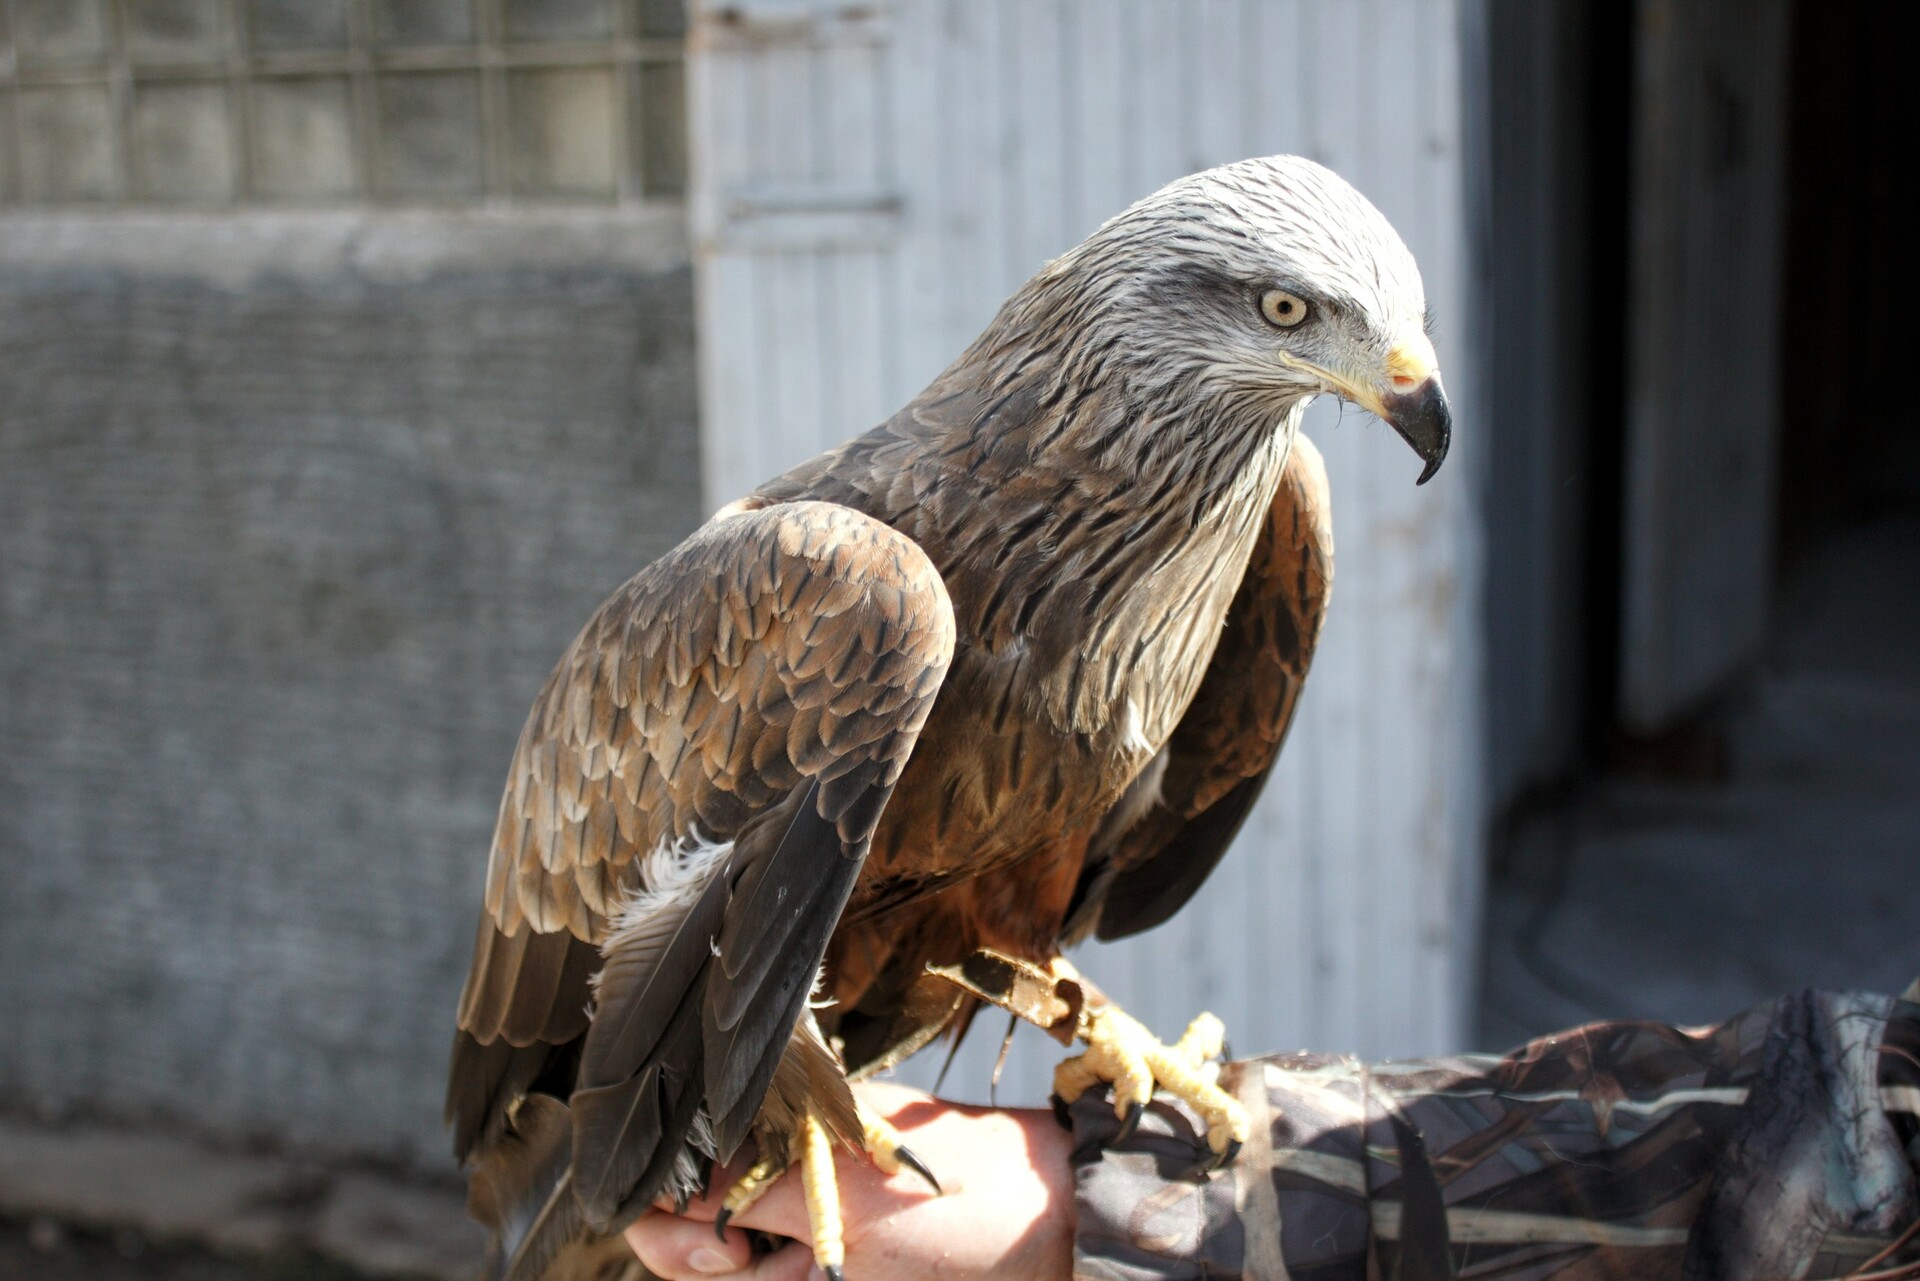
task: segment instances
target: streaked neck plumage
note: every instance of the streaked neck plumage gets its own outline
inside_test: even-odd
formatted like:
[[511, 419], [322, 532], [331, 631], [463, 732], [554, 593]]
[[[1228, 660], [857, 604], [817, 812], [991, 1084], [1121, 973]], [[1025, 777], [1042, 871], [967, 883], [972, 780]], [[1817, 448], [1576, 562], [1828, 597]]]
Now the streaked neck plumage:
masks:
[[1064, 673], [1044, 694], [1052, 720], [1077, 732], [1098, 732], [1132, 699], [1149, 740], [1160, 741], [1192, 694], [1185, 681], [1158, 681], [1155, 673], [1202, 672], [1276, 490], [1308, 396], [1246, 397], [1210, 384], [1205, 366], [1196, 365], [1177, 378], [1142, 378], [1140, 369], [1072, 347], [1054, 350], [991, 331], [902, 415], [915, 421], [917, 489], [963, 493], [975, 516], [953, 524], [940, 519], [947, 502], [906, 514], [900, 527], [924, 544], [949, 582], [963, 636], [993, 652], [1023, 654], [1042, 670]]

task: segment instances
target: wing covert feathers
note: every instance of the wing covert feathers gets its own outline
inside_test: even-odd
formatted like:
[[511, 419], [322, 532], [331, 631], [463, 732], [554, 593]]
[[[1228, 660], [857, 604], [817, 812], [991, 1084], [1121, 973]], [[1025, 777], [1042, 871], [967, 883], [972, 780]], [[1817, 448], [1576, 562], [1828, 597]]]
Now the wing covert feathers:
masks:
[[504, 1151], [527, 1177], [486, 1176], [494, 1222], [549, 1225], [499, 1188], [529, 1190], [551, 1171], [552, 1117], [536, 1113], [538, 1146], [517, 1127], [537, 1078], [568, 1054], [579, 1054], [569, 1112], [571, 1197], [596, 1231], [689, 1173], [688, 1135], [710, 1115], [727, 1154], [740, 1143], [777, 1069], [885, 804], [921, 730], [954, 652], [954, 619], [944, 584], [918, 545], [885, 525], [835, 503], [795, 502], [723, 513], [622, 587], [587, 623], [542, 689], [517, 744], [493, 840], [480, 933], [461, 1006], [448, 1105], [460, 1154], [481, 1169]]
[[[897, 731], [919, 726], [953, 651], [952, 613], [944, 585], [922, 551], [903, 535], [857, 512], [828, 503], [798, 502], [717, 518], [623, 586], [587, 623], [537, 698], [510, 766], [489, 864], [485, 909], [505, 934], [514, 935], [524, 920], [541, 934], [562, 930], [598, 944], [622, 894], [633, 887], [630, 864], [665, 840], [726, 837], [805, 778], [862, 772], [864, 782], [895, 778], [908, 750]], [[826, 798], [844, 807], [862, 790], [858, 781]]]
[[1324, 619], [1332, 580], [1333, 552], [1329, 488], [1321, 455], [1303, 433], [1295, 437], [1274, 502], [1199, 690], [1165, 748], [1167, 758], [1157, 804], [1115, 838], [1109, 849], [1090, 853], [1069, 930], [1095, 925], [1100, 939], [1122, 938], [1165, 922], [1191, 897], [1224, 853], [1259, 794], [1294, 716]]

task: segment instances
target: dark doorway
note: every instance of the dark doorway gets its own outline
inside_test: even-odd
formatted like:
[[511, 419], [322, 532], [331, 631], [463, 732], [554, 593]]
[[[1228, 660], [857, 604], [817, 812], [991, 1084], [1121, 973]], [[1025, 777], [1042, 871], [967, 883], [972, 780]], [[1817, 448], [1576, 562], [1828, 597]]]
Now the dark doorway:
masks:
[[[1490, 890], [1481, 1030], [1489, 1045], [1603, 1016], [1705, 1021], [1798, 986], [1900, 990], [1920, 966], [1920, 488], [1920, 439], [1908, 313], [1918, 285], [1904, 243], [1913, 208], [1903, 138], [1913, 92], [1887, 2], [1773, 5], [1773, 77], [1749, 79], [1756, 9], [1737, 0], [1568, 1], [1490, 6], [1490, 275], [1496, 307], [1492, 348], [1496, 458], [1488, 494], [1489, 718], [1496, 794], [1505, 805]], [[1669, 632], [1719, 632], [1717, 656], [1635, 722], [1628, 682], [1636, 574], [1664, 553], [1695, 561], [1660, 601]], [[1577, 411], [1550, 405], [1501, 364], [1544, 350], [1589, 380]], [[1634, 459], [1647, 396], [1668, 395], [1654, 466]], [[1712, 566], [1737, 560], [1743, 623], [1726, 629]], [[1763, 325], [1716, 322], [1733, 293], [1770, 300]], [[1627, 301], [1664, 236], [1667, 256], [1653, 294]], [[1515, 462], [1550, 448], [1559, 497], [1541, 497], [1542, 471]], [[1530, 701], [1535, 672], [1559, 672], [1559, 704]], [[1665, 486], [1666, 524], [1646, 531], [1648, 483]], [[1653, 387], [1645, 376], [1647, 347], [1672, 358]], [[1770, 224], [1772, 250], [1728, 251]], [[1764, 386], [1769, 412], [1724, 406]], [[1545, 110], [1560, 124], [1549, 134], [1527, 113]], [[1722, 510], [1743, 524], [1730, 540]]]
[[1779, 490], [1781, 571], [1790, 575], [1851, 526], [1920, 512], [1920, 401], [1910, 384], [1917, 366], [1913, 320], [1916, 284], [1910, 145], [1902, 135], [1913, 118], [1914, 86], [1909, 52], [1892, 35], [1891, 3], [1817, 4], [1803, 1], [1795, 10], [1791, 107], [1790, 222], [1782, 349], [1785, 420]]

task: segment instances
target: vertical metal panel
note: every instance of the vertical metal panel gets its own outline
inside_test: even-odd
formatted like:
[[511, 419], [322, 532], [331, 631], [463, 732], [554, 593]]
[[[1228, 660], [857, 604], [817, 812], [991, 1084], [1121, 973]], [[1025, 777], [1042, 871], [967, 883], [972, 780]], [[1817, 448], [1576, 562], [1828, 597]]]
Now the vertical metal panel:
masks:
[[1486, 408], [1488, 520], [1487, 662], [1500, 676], [1488, 685], [1488, 789], [1496, 812], [1530, 787], [1562, 777], [1573, 763], [1585, 711], [1589, 638], [1583, 615], [1589, 505], [1601, 482], [1590, 470], [1588, 448], [1604, 418], [1607, 387], [1596, 380], [1596, 338], [1622, 324], [1617, 310], [1598, 304], [1586, 276], [1604, 215], [1595, 213], [1590, 178], [1597, 149], [1585, 104], [1592, 83], [1611, 64], [1592, 49], [1593, 9], [1587, 4], [1494, 0], [1485, 7], [1488, 34], [1481, 94], [1486, 123], [1483, 233], [1495, 251], [1485, 256], [1484, 322], [1499, 360], [1489, 363]]
[[1757, 657], [1767, 616], [1774, 535], [1781, 269], [1784, 240], [1788, 0], [1641, 0], [1636, 11], [1638, 55], [1631, 242], [1627, 502], [1620, 711], [1630, 727], [1657, 730]]
[[[787, 2], [749, 38], [765, 3], [696, 9], [690, 64], [708, 498], [716, 506], [830, 442], [862, 431], [917, 391], [966, 345], [1025, 276], [1130, 202], [1180, 174], [1253, 154], [1299, 151], [1338, 167], [1386, 211], [1419, 255], [1441, 324], [1441, 346], [1462, 412], [1459, 456], [1436, 485], [1415, 491], [1416, 460], [1365, 415], [1322, 403], [1308, 417], [1333, 477], [1340, 556], [1332, 616], [1303, 710], [1279, 770], [1235, 851], [1185, 914], [1145, 938], [1086, 949], [1077, 960], [1109, 990], [1169, 1036], [1204, 1006], [1222, 1012], [1245, 1050], [1314, 1046], [1382, 1054], [1458, 1047], [1477, 915], [1480, 829], [1474, 452], [1455, 0], [1375, 0], [1340, 7], [1287, 1], [895, 0], [861, 23], [845, 23], [833, 5]], [[1001, 1101], [1041, 1099], [1057, 1046], [1031, 1035], [1016, 1046]], [[997, 1038], [984, 1019], [948, 1088], [981, 1098]], [[749, 197], [777, 173], [788, 205], [827, 211], [805, 222]], [[832, 146], [770, 145], [771, 134], [817, 118]], [[796, 57], [817, 69], [809, 90], [776, 62]], [[872, 133], [846, 115], [880, 103]], [[831, 389], [871, 386], [865, 402]]]

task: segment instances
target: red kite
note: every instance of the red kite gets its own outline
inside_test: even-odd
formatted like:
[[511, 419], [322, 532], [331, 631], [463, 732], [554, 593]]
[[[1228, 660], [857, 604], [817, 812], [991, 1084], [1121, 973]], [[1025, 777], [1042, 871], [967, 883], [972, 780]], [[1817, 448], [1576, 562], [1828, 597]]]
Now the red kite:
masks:
[[738, 500], [621, 588], [587, 623], [540, 693], [515, 751], [494, 839], [475, 955], [460, 1009], [447, 1107], [478, 1215], [493, 1228], [505, 1276], [573, 1276], [604, 1240], [660, 1197], [686, 1198], [751, 1139], [759, 1162], [728, 1196], [736, 1210], [799, 1158], [815, 1212], [816, 1256], [831, 1276], [841, 1267], [830, 1144], [864, 1148], [886, 1169], [913, 1158], [857, 1108], [847, 1082], [964, 1025], [983, 996], [1020, 1009], [1016, 979], [1045, 981], [1026, 1012], [1089, 1042], [1056, 1078], [1063, 1095], [1114, 1080], [1117, 1109], [1137, 1109], [1158, 1085], [1194, 1103], [1219, 1159], [1231, 1157], [1247, 1121], [1197, 1067], [1220, 1047], [1217, 1022], [1164, 1047], [1066, 968], [1061, 951], [1080, 936], [1121, 937], [1163, 922], [1191, 896], [1224, 852], [1271, 770], [1299, 698], [1326, 608], [1332, 553], [1325, 472], [1297, 424], [1314, 395], [1341, 395], [1389, 421], [1435, 472], [1451, 433], [1414, 259], [1384, 218], [1343, 180], [1309, 161], [1279, 156], [1185, 177], [1123, 212], [1027, 282], [954, 365], [890, 420]]

